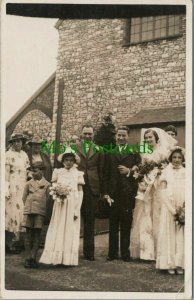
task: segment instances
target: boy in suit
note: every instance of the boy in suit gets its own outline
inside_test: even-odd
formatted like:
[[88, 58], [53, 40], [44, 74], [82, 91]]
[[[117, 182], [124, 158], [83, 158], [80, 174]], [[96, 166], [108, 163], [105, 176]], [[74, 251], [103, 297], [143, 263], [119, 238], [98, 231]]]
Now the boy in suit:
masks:
[[43, 162], [36, 162], [32, 164], [31, 170], [33, 178], [29, 181], [26, 184], [23, 195], [24, 209], [24, 215], [23, 222], [22, 226], [26, 228], [25, 246], [26, 254], [26, 258], [24, 266], [26, 268], [37, 268], [38, 266], [36, 261], [36, 257], [39, 246], [41, 230], [44, 225], [47, 209], [47, 203], [49, 196], [49, 190], [50, 184], [43, 176], [44, 170], [44, 166]]

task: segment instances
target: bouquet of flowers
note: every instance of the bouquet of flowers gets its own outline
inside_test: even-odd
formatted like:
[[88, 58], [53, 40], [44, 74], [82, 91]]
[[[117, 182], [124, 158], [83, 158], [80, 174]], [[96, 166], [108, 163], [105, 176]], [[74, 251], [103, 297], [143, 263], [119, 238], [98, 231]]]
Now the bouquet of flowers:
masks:
[[162, 169], [161, 165], [160, 165], [153, 161], [146, 161], [142, 164], [141, 164], [133, 170], [133, 177], [138, 180], [139, 184], [138, 185], [138, 190], [137, 194], [136, 199], [143, 200], [145, 200], [145, 196], [149, 194], [149, 192], [153, 185], [155, 181], [157, 176], [161, 174], [161, 169]]
[[181, 226], [180, 227], [184, 225], [185, 223], [185, 204], [184, 202], [183, 206], [181, 206], [177, 207], [176, 212], [174, 218], [175, 221], [177, 225]]
[[[139, 165], [134, 171], [133, 177], [137, 179], [139, 182], [143, 180], [146, 176], [149, 178], [151, 174], [155, 174], [156, 172], [156, 176], [161, 173], [160, 166], [156, 162], [152, 161], [145, 161], [144, 163]], [[151, 171], [155, 170], [154, 171], [154, 172]]]
[[57, 183], [53, 183], [51, 187], [50, 188], [50, 193], [48, 194], [52, 195], [53, 200], [56, 200], [58, 202], [64, 202], [64, 201], [67, 197], [71, 191], [71, 188], [69, 186], [65, 186]]

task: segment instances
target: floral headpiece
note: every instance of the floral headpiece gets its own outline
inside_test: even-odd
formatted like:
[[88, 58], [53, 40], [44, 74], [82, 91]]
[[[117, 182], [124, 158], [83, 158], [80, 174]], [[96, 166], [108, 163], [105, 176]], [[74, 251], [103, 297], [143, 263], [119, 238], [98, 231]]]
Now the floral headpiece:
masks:
[[66, 155], [70, 154], [70, 155], [74, 156], [77, 164], [81, 163], [80, 162], [80, 157], [75, 153], [73, 153], [71, 147], [67, 147], [64, 153], [62, 153], [58, 156], [57, 160], [60, 162], [62, 162], [63, 156]]
[[181, 151], [181, 153], [184, 158], [185, 161], [185, 149], [179, 146], [174, 146], [174, 147], [170, 149], [168, 157], [168, 160], [171, 158], [172, 154], [178, 150], [180, 153]]

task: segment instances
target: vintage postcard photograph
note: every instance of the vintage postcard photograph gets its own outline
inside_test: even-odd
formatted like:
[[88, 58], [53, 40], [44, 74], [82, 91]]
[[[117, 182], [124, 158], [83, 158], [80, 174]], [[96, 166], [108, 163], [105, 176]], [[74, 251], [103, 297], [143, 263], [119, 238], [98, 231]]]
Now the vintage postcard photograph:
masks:
[[192, 299], [192, 101], [192, 0], [151, 1], [116, 0], [112, 1], [70, 1], [52, 0], [46, 1], [16, 0], [12, 1], [4, 0], [1, 4], [1, 299]]

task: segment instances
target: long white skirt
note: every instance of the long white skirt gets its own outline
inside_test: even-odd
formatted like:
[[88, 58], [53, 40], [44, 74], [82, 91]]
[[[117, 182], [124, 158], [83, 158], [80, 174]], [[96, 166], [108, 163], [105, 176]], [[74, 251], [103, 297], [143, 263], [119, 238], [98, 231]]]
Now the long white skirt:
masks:
[[47, 232], [44, 250], [40, 259], [41, 263], [57, 265], [57, 264], [70, 265], [78, 265], [79, 246], [80, 230], [80, 216], [74, 221], [74, 207], [75, 205], [73, 199], [69, 198], [62, 203], [54, 201], [53, 211], [50, 223]]

